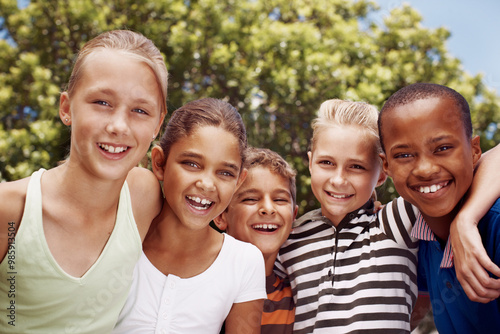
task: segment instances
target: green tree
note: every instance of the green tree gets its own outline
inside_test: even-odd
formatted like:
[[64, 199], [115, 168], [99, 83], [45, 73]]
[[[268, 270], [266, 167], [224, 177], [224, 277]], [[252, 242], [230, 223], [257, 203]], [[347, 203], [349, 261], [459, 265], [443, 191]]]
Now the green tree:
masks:
[[[17, 0], [0, 0], [0, 31], [8, 32], [9, 38], [0, 41], [0, 180], [11, 180], [26, 176], [40, 167], [50, 168], [66, 155], [69, 143], [69, 131], [64, 129], [57, 116], [59, 94], [67, 82], [73, 57], [83, 43], [101, 32], [112, 29], [129, 29], [140, 32], [153, 40], [163, 53], [170, 73], [169, 111], [173, 111], [187, 101], [206, 96], [224, 98], [239, 109], [247, 126], [249, 141], [252, 145], [270, 148], [282, 154], [299, 171], [297, 180], [299, 203], [303, 212], [317, 205], [310, 189], [307, 154], [311, 132], [310, 123], [322, 101], [332, 98], [363, 100], [380, 107], [391, 94], [405, 85], [420, 81], [434, 82], [450, 86], [461, 92], [471, 104], [476, 133], [482, 136], [483, 149], [488, 149], [500, 141], [500, 133], [487, 133], [488, 124], [499, 122], [499, 96], [486, 86], [483, 78], [465, 73], [459, 60], [450, 55], [445, 44], [450, 34], [445, 28], [429, 29], [422, 26], [422, 16], [408, 5], [396, 8], [380, 23], [370, 18], [379, 10], [375, 1], [321, 0], [113, 0], [32, 0], [26, 8], [18, 8]], [[395, 194], [390, 182], [386, 187], [387, 199]]]

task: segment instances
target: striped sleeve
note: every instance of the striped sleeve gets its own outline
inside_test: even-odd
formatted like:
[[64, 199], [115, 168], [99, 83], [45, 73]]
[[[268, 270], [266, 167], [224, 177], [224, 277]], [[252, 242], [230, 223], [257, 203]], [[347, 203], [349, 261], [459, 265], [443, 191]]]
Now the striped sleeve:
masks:
[[400, 244], [412, 249], [416, 248], [418, 245], [418, 240], [411, 236], [411, 231], [416, 222], [418, 211], [415, 207], [401, 197], [398, 197], [388, 204], [378, 213], [380, 222], [380, 227], [387, 236], [389, 238]]

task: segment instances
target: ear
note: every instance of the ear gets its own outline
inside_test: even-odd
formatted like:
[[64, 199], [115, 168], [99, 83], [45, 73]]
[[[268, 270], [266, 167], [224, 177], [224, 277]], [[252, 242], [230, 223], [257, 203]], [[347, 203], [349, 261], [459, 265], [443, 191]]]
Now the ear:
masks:
[[311, 174], [312, 164], [312, 151], [308, 151], [307, 153], [309, 161], [309, 171]]
[[155, 138], [159, 135], [158, 134], [160, 131], [164, 121], [164, 119], [166, 115], [166, 113], [163, 113], [160, 117], [160, 121], [158, 125], [155, 130], [154, 134], [154, 138]]
[[60, 96], [59, 115], [60, 118], [62, 122], [66, 125], [71, 125], [70, 99], [69, 96], [68, 92], [63, 92]]
[[471, 146], [472, 152], [473, 164], [474, 168], [475, 168], [481, 156], [482, 152], [480, 145], [480, 137], [476, 135], [476, 136], [473, 137], [471, 141]]
[[236, 187], [235, 191], [242, 185], [248, 174], [248, 170], [246, 168], [242, 168], [242, 169], [238, 178]]
[[382, 185], [386, 180], [387, 179], [387, 175], [385, 171], [382, 167], [379, 174], [379, 177], [377, 181], [376, 187], [378, 187]]
[[162, 149], [160, 146], [157, 145], [153, 147], [151, 154], [152, 166], [152, 170], [155, 175], [159, 181], [163, 181], [164, 177], [165, 168], [166, 162], [166, 158]]
[[227, 218], [226, 216], [227, 212], [226, 210], [218, 216], [213, 219], [213, 220], [215, 224], [219, 230], [224, 231], [226, 230], [228, 225], [227, 222]]
[[298, 207], [299, 209], [298, 205], [295, 205], [293, 213], [293, 220], [294, 222], [297, 216], [298, 210]]
[[[379, 156], [381, 158], [382, 162], [382, 167], [383, 171], [386, 175], [387, 178], [387, 175], [392, 177], [392, 176], [389, 170], [388, 166], [388, 162], [387, 157], [385, 153], [380, 153]], [[385, 180], [384, 181], [385, 183]]]

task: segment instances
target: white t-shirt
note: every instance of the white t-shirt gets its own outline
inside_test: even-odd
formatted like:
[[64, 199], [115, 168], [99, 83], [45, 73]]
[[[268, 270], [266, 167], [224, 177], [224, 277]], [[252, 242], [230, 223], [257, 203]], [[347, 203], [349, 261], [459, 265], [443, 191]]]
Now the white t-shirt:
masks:
[[135, 268], [134, 279], [127, 301], [121, 313], [113, 333], [198, 333], [202, 334], [219, 333], [223, 323], [234, 303], [238, 303], [267, 298], [265, 287], [265, 268], [262, 254], [258, 248], [248, 243], [239, 241], [224, 233], [224, 241], [220, 252], [213, 264], [204, 272], [194, 277], [183, 279], [171, 274], [166, 276], [155, 267], [143, 253]]

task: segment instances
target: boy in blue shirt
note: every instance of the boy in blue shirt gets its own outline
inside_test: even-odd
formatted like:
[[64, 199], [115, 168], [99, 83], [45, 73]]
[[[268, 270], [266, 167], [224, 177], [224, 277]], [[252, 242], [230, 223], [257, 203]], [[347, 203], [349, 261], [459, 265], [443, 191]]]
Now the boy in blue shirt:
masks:
[[[412, 236], [420, 239], [418, 259], [418, 278], [419, 290], [429, 291], [436, 327], [440, 333], [500, 333], [500, 300], [496, 298], [488, 303], [479, 303], [470, 300], [459, 283], [453, 264], [453, 253], [449, 239], [451, 223], [462, 206], [464, 196], [471, 186], [475, 168], [481, 155], [478, 136], [472, 138], [472, 127], [468, 103], [459, 93], [447, 87], [435, 84], [417, 83], [401, 89], [389, 98], [382, 109], [379, 118], [379, 129], [383, 152], [382, 157], [385, 171], [392, 177], [397, 191], [405, 199], [417, 207], [421, 213], [412, 231]], [[486, 251], [496, 266], [500, 265], [500, 200], [496, 200], [492, 207], [480, 221], [478, 227]], [[499, 185], [492, 185], [492, 192], [498, 197], [500, 190]]]

